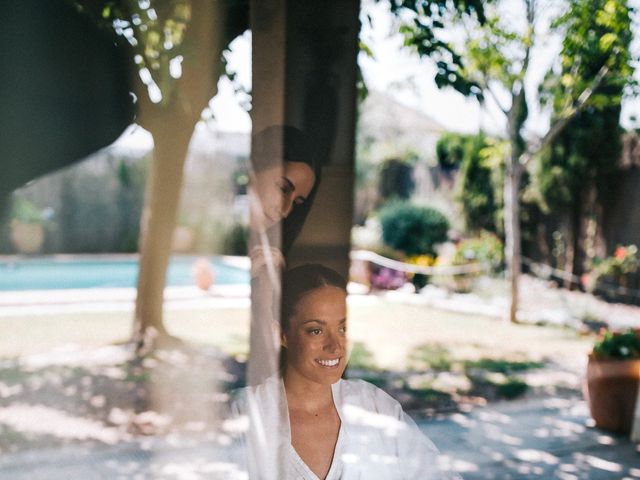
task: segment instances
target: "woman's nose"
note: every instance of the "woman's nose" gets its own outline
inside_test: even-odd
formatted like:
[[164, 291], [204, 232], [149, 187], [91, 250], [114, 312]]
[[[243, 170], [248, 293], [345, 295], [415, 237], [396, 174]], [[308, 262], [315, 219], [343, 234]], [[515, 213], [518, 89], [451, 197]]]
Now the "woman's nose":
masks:
[[282, 218], [287, 218], [288, 216], [291, 212], [293, 208], [293, 202], [294, 204], [293, 195], [289, 195], [285, 197], [284, 196], [281, 211]]
[[332, 353], [336, 352], [341, 350], [342, 346], [341, 340], [339, 336], [335, 334], [328, 334], [326, 337], [326, 341], [323, 347], [325, 351]]

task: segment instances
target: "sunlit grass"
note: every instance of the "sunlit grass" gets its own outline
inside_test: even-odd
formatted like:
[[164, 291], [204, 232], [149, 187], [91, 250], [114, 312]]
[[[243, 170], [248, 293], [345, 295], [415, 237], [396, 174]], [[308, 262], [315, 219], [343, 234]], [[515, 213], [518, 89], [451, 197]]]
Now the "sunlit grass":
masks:
[[374, 355], [376, 364], [383, 368], [403, 368], [409, 352], [420, 345], [433, 344], [444, 346], [453, 357], [471, 360], [479, 360], [483, 358], [498, 358], [516, 361], [537, 361], [545, 359], [584, 356], [591, 347], [593, 338], [580, 335], [571, 329], [551, 326], [515, 325], [487, 317], [447, 312], [417, 305], [405, 305], [383, 301], [373, 305], [350, 307], [350, 340], [363, 342]]
[[[356, 302], [349, 307], [349, 334], [351, 342], [362, 342], [373, 355], [372, 361], [381, 368], [404, 368], [409, 354], [415, 347], [426, 344], [443, 345], [454, 357], [475, 360], [498, 357], [515, 361], [536, 360], [558, 357], [584, 355], [591, 346], [592, 338], [579, 336], [574, 330], [566, 328], [526, 325], [511, 325], [499, 320], [486, 317], [447, 312], [423, 306], [409, 305], [378, 299], [370, 304], [363, 305]], [[97, 346], [126, 341], [131, 332], [132, 314], [125, 312], [96, 313], [10, 317], [0, 317], [0, 357], [5, 358], [46, 351], [63, 344], [74, 343], [86, 346]], [[231, 309], [193, 310], [174, 310], [165, 312], [166, 325], [169, 332], [188, 341], [214, 346], [228, 354], [246, 354], [248, 347], [249, 309], [236, 308]]]
[[[56, 315], [6, 317], [0, 318], [0, 359], [45, 352], [58, 346], [71, 343], [87, 346], [98, 346], [124, 342], [130, 337], [133, 318], [131, 313], [123, 312], [111, 312], [107, 313], [91, 313], [81, 314], [75, 313]], [[203, 310], [193, 311], [183, 310], [165, 312], [166, 326], [170, 333], [188, 341], [215, 346], [227, 353], [241, 353], [246, 351], [249, 323], [248, 311], [241, 309], [219, 309], [207, 311]]]

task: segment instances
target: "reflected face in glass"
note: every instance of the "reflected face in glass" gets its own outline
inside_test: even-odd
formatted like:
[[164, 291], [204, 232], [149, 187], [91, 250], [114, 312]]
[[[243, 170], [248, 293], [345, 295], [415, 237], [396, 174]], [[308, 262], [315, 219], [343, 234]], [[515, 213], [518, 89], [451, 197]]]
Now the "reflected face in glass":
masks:
[[312, 190], [315, 182], [315, 175], [312, 169], [308, 164], [301, 162], [285, 162], [283, 167], [278, 166], [266, 169], [255, 174], [252, 184], [252, 193], [257, 196], [258, 204], [253, 208], [252, 212], [260, 227], [266, 229], [287, 217], [296, 206], [304, 203]]
[[283, 344], [286, 349], [286, 362], [285, 377], [302, 377], [306, 380], [321, 384], [333, 384], [340, 379], [347, 365], [346, 306], [346, 292], [336, 286], [324, 286], [311, 291], [302, 297], [299, 301], [293, 315], [289, 320], [289, 326], [283, 337]]

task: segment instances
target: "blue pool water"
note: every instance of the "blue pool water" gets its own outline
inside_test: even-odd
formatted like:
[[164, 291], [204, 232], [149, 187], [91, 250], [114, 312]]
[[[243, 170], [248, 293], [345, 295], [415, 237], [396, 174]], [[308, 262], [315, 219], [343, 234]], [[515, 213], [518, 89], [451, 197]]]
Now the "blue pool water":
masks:
[[[94, 259], [77, 258], [61, 259], [42, 258], [28, 259], [21, 259], [17, 261], [0, 261], [0, 291], [65, 289], [135, 287], [138, 273], [138, 263], [137, 256], [125, 259], [119, 258], [110, 259], [106, 258]], [[182, 256], [175, 256], [171, 260], [167, 274], [167, 285], [172, 286], [194, 285], [192, 270], [193, 263], [200, 257]], [[249, 272], [223, 263], [219, 257], [208, 257], [215, 273], [215, 284], [248, 284], [250, 280]]]

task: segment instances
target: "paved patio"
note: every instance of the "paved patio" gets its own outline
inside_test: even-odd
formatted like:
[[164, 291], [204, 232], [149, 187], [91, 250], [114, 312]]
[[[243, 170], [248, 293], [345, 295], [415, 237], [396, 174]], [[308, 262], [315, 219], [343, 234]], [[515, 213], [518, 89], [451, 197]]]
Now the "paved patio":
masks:
[[[520, 479], [535, 478], [568, 480], [575, 479], [640, 479], [640, 449], [625, 436], [612, 435], [593, 427], [584, 400], [575, 398], [540, 398], [499, 403], [474, 409], [471, 413], [457, 413], [430, 420], [419, 421], [419, 426], [440, 446], [446, 466], [467, 479]], [[0, 480], [136, 479], [237, 479], [244, 478], [231, 461], [234, 453], [230, 447], [223, 447], [205, 434], [189, 437], [152, 437], [132, 442], [125, 442], [112, 446], [74, 446], [1, 455], [0, 460]]]

